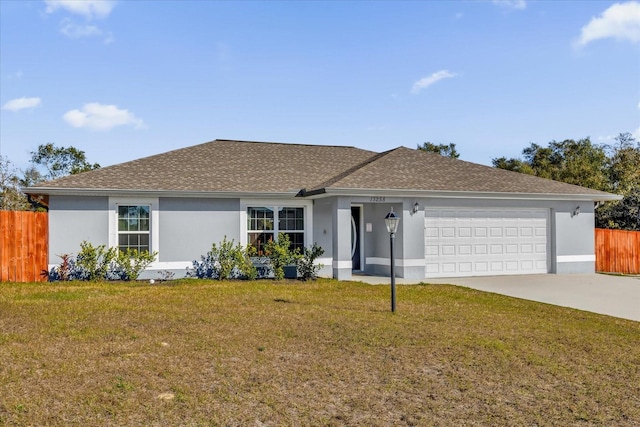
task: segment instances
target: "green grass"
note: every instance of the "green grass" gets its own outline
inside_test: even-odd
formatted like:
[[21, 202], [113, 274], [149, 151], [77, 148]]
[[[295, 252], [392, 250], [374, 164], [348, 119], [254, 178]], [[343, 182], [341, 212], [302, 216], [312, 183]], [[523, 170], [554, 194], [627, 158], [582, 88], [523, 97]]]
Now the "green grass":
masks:
[[125, 283], [0, 284], [0, 426], [80, 425], [212, 426], [221, 425], [431, 425], [450, 426], [521, 425], [640, 426], [640, 323], [445, 285], [399, 286], [397, 313], [390, 313], [389, 287], [323, 280], [316, 282], [219, 282], [184, 280], [156, 285]]

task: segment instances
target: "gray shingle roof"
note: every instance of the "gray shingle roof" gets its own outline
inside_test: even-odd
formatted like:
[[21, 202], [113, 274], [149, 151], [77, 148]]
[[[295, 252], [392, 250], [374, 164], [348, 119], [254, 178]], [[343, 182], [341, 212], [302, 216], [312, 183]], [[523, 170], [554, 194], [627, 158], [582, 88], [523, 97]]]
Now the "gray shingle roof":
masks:
[[559, 182], [472, 163], [418, 150], [401, 147], [381, 153], [350, 147], [216, 140], [210, 142], [50, 181], [28, 189], [33, 193], [56, 189], [81, 190], [147, 191], [253, 193], [285, 193], [316, 194], [333, 190], [395, 190], [521, 194], [544, 194], [593, 196], [594, 200], [611, 199], [611, 194]]
[[351, 147], [252, 142], [223, 140], [216, 140], [210, 142], [70, 176], [37, 185], [44, 188], [134, 190], [153, 191], [234, 192], [276, 193], [289, 192], [297, 193], [308, 182], [316, 182], [328, 179], [372, 156], [374, 152]]
[[331, 189], [384, 189], [463, 192], [532, 193], [539, 194], [608, 195], [608, 193], [529, 175], [513, 172], [442, 156], [434, 153], [400, 147], [375, 156], [347, 173], [335, 177], [331, 180], [319, 184], [309, 190]]

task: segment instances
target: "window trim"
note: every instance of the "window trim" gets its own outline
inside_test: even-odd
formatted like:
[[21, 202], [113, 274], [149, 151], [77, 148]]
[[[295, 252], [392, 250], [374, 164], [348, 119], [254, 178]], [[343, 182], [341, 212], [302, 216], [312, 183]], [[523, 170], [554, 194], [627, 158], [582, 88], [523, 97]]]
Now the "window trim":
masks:
[[293, 200], [271, 199], [240, 199], [240, 244], [245, 247], [248, 243], [248, 235], [249, 231], [247, 225], [248, 218], [247, 209], [253, 207], [265, 207], [272, 208], [276, 214], [274, 217], [274, 233], [276, 237], [279, 230], [279, 224], [277, 224], [277, 213], [282, 207], [300, 208], [304, 208], [303, 214], [304, 222], [304, 228], [302, 232], [304, 236], [304, 247], [309, 247], [313, 241], [313, 202], [309, 200]]
[[119, 247], [119, 242], [118, 238], [119, 234], [118, 225], [118, 206], [122, 205], [127, 206], [149, 206], [150, 211], [149, 216], [150, 225], [149, 230], [149, 238], [150, 252], [155, 252], [159, 253], [159, 198], [137, 197], [126, 198], [120, 197], [109, 197], [109, 247]]

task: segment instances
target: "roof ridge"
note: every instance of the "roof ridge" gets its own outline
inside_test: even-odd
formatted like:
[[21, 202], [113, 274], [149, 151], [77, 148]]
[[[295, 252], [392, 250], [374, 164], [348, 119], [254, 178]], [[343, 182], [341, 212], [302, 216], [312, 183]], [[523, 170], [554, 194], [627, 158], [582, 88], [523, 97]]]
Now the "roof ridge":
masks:
[[[263, 144], [283, 145], [292, 146], [320, 147], [342, 148], [361, 149], [352, 145], [336, 145], [316, 144], [288, 142], [266, 141], [240, 140], [236, 139], [220, 139], [218, 138], [213, 141], [209, 142], [236, 142], [240, 143]], [[369, 150], [360, 149], [366, 151], [371, 151]]]

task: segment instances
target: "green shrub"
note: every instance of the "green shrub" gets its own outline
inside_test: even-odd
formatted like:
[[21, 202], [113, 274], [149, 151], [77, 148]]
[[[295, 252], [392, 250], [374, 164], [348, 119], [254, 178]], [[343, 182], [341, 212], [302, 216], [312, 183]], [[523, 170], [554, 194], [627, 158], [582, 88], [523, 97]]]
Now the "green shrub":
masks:
[[88, 280], [106, 280], [112, 261], [116, 260], [118, 249], [114, 247], [107, 249], [105, 245], [93, 246], [90, 242], [84, 241], [81, 244], [81, 249], [76, 258], [76, 265], [82, 272], [81, 279]]
[[250, 258], [251, 249], [247, 248], [243, 248], [240, 244], [234, 245], [234, 240], [228, 241], [225, 236], [219, 247], [214, 243], [211, 251], [212, 257], [215, 261], [213, 268], [216, 276], [219, 280], [242, 277], [252, 279], [256, 277], [257, 273]]
[[134, 249], [128, 249], [125, 251], [118, 251], [116, 258], [113, 261], [110, 270], [110, 276], [114, 277], [114, 276], [121, 280], [129, 281], [130, 280], [137, 280], [141, 272], [145, 270], [154, 260], [157, 255], [157, 252], [150, 253], [147, 251], [140, 252]]
[[325, 253], [324, 249], [315, 243], [314, 243], [312, 247], [303, 249], [303, 253], [296, 261], [299, 278], [302, 280], [316, 280], [318, 271], [324, 266], [321, 264], [315, 264], [315, 260]]
[[277, 241], [271, 240], [264, 245], [265, 254], [268, 258], [270, 263], [270, 267], [276, 280], [282, 280], [284, 277], [284, 267], [291, 264], [295, 264], [300, 255], [298, 250], [291, 250], [291, 243], [288, 235], [284, 233], [279, 233]]
[[242, 278], [253, 280], [257, 277], [257, 271], [251, 259], [254, 254], [255, 249], [251, 246], [243, 248], [240, 244], [234, 245], [234, 240], [228, 241], [225, 235], [222, 242], [218, 245], [214, 243], [211, 250], [205, 255], [201, 257], [201, 261], [193, 260], [193, 268], [187, 268], [187, 277], [210, 278], [215, 278], [219, 280], [227, 279]]

